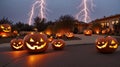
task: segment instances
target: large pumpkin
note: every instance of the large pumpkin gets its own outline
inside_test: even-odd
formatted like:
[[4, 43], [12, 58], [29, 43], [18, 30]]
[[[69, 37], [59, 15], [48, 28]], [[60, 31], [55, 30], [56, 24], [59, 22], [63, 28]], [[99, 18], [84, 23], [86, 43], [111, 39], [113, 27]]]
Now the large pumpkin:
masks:
[[12, 49], [15, 50], [19, 50], [23, 49], [24, 45], [24, 43], [22, 39], [12, 39], [10, 43]]
[[106, 37], [105, 38], [103, 37], [97, 39], [96, 42], [96, 47], [99, 52], [104, 53], [113, 53], [118, 47], [118, 41], [114, 38], [110, 36]]
[[24, 43], [29, 52], [39, 53], [40, 52], [44, 52], [48, 47], [48, 43], [47, 36], [45, 34], [35, 33], [33, 34], [29, 34], [24, 37]]
[[92, 34], [92, 30], [84, 30], [84, 35], [89, 36], [93, 35]]
[[0, 27], [0, 31], [3, 32], [11, 32], [11, 26], [8, 24], [1, 24]]
[[65, 41], [61, 39], [56, 39], [52, 41], [52, 45], [53, 49], [58, 50], [60, 50], [64, 48], [65, 46]]

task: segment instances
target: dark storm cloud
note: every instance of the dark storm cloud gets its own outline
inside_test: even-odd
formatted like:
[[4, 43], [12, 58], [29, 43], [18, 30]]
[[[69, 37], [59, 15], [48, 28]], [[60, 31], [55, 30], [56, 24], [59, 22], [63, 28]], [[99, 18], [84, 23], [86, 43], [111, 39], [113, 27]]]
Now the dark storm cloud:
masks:
[[[21, 21], [26, 22], [27, 22], [27, 21], [29, 17], [29, 15], [28, 14], [31, 8], [31, 6], [34, 1], [35, 0], [0, 0], [0, 20], [3, 17], [7, 17], [15, 22]], [[48, 13], [48, 20], [54, 20], [58, 18], [59, 18], [59, 16], [67, 14], [73, 15], [74, 16], [78, 11], [76, 7], [78, 6], [81, 1], [82, 0], [46, 0], [47, 2], [47, 7], [50, 11]], [[91, 12], [91, 17], [92, 19], [101, 18], [104, 16], [108, 16], [116, 14], [120, 14], [120, 7], [119, 9], [120, 3], [119, 5], [120, 1], [120, 0], [94, 0], [94, 2], [96, 6], [94, 9], [94, 12]]]

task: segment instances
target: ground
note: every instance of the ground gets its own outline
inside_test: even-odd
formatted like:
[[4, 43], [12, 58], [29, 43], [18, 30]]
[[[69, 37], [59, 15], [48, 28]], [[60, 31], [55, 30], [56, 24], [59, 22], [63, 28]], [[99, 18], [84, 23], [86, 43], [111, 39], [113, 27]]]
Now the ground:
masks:
[[76, 35], [74, 36], [79, 37], [82, 39], [80, 40], [76, 40], [66, 41], [66, 45], [64, 49], [65, 50], [57, 51], [53, 50], [49, 44], [49, 46], [48, 50], [44, 53], [36, 54], [29, 54], [26, 50], [18, 51], [14, 51], [10, 48], [9, 43], [5, 43], [0, 45], [0, 67], [16, 67], [14, 66], [21, 67], [89, 67], [87, 66], [94, 67], [120, 67], [119, 59], [120, 55], [120, 46], [115, 53], [109, 54], [104, 54], [98, 53], [95, 47], [95, 44], [94, 43], [96, 38], [99, 37], [103, 37], [101, 36], [96, 35], [88, 36], [80, 35]]

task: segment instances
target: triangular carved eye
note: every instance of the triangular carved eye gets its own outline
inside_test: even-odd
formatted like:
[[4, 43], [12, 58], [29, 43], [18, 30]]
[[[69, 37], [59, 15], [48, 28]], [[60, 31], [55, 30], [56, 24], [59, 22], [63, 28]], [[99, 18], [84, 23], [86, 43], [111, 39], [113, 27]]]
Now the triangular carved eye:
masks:
[[115, 42], [116, 41], [112, 40], [111, 44], [115, 44]]
[[13, 44], [15, 45], [17, 43], [14, 42]]
[[1, 26], [2, 29], [4, 29], [4, 26]]
[[97, 43], [100, 44], [100, 42]]
[[44, 41], [41, 37], [40, 42], [44, 42]]
[[11, 27], [8, 27], [9, 30]]
[[30, 37], [30, 42], [34, 42], [35, 41], [31, 38]]
[[105, 42], [102, 42], [102, 44], [105, 44]]
[[18, 44], [22, 44], [20, 41]]

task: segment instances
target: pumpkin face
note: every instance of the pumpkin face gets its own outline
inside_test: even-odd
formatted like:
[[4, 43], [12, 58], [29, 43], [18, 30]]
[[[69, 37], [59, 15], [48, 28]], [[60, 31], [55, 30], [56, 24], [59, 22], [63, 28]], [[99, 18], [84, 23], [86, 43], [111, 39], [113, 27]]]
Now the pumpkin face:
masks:
[[110, 36], [109, 36], [105, 38], [98, 38], [96, 41], [96, 47], [99, 52], [106, 53], [113, 53], [118, 47], [118, 43], [116, 39]]
[[10, 43], [13, 50], [19, 50], [23, 49], [24, 43], [22, 39], [12, 39]]
[[64, 35], [61, 33], [56, 33], [56, 37], [59, 38], [60, 38]]
[[8, 24], [1, 24], [0, 27], [1, 31], [4, 32], [11, 32], [11, 26]]
[[54, 41], [53, 39], [52, 45], [53, 49], [58, 50], [60, 50], [64, 48], [65, 44], [64, 40], [60, 39], [55, 39]]
[[54, 36], [49, 36], [51, 37], [47, 39], [49, 40], [47, 41], [52, 42], [54, 38], [52, 37]]
[[24, 39], [24, 43], [26, 47], [29, 51], [29, 52], [33, 52], [37, 53], [40, 52], [44, 52], [48, 47], [48, 43], [47, 36], [45, 34], [33, 33], [35, 34], [30, 34], [25, 36]]
[[65, 34], [66, 36], [66, 37], [70, 38], [74, 37], [74, 34], [71, 32], [69, 32]]
[[84, 35], [89, 36], [93, 35], [92, 34], [92, 30], [84, 30]]

